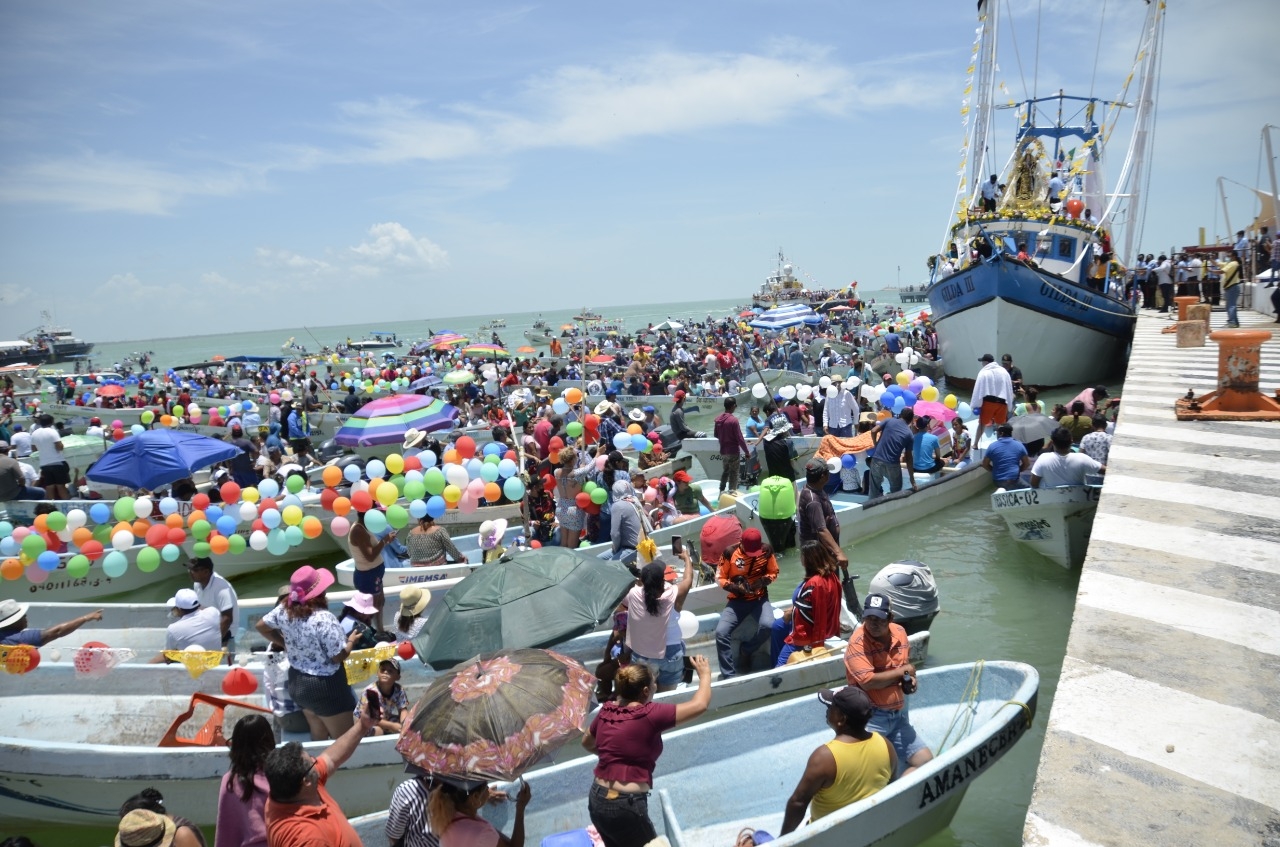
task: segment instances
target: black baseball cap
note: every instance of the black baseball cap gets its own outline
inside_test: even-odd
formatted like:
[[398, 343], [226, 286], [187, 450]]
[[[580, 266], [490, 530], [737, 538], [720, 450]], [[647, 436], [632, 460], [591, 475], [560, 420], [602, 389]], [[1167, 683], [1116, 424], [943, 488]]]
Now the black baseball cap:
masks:
[[839, 689], [830, 689], [819, 692], [817, 696], [820, 701], [826, 705], [835, 707], [845, 714], [851, 721], [865, 724], [872, 714], [872, 704], [867, 694], [859, 687], [852, 685], [848, 685]]

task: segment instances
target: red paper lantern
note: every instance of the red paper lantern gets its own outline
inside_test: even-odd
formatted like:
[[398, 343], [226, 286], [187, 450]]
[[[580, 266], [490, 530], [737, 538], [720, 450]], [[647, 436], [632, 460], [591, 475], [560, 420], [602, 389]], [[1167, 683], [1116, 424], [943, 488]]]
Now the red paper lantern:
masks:
[[234, 667], [226, 675], [221, 684], [222, 691], [230, 696], [244, 696], [254, 693], [258, 687], [258, 682], [254, 675], [242, 667]]

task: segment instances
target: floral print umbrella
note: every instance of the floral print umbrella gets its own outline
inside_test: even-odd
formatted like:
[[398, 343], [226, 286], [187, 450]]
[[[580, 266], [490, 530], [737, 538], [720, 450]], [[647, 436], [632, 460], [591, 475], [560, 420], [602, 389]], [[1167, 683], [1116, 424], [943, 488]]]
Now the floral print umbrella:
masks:
[[521, 649], [480, 655], [435, 680], [410, 711], [396, 747], [408, 764], [439, 775], [471, 780], [511, 780], [582, 731], [596, 679], [575, 660], [549, 650]]

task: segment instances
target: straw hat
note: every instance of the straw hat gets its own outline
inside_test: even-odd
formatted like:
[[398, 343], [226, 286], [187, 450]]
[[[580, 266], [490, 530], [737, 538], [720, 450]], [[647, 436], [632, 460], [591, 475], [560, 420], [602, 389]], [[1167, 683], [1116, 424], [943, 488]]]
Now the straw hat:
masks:
[[116, 847], [171, 847], [175, 836], [176, 825], [172, 818], [144, 809], [135, 809], [127, 814], [120, 820], [115, 841]]
[[419, 586], [411, 585], [402, 589], [400, 593], [401, 605], [398, 617], [415, 617], [423, 611], [429, 603], [431, 598], [431, 592]]
[[12, 599], [6, 599], [0, 602], [0, 629], [4, 628], [16, 623], [20, 620], [27, 614], [29, 606]]
[[404, 435], [402, 449], [407, 450], [420, 445], [427, 437], [427, 433], [414, 428], [409, 428]]
[[633, 409], [628, 412], [628, 417], [631, 421], [638, 422], [644, 422], [644, 412], [639, 409]]
[[599, 402], [594, 408], [594, 414], [602, 416], [608, 414], [612, 408], [612, 404], [607, 399]]

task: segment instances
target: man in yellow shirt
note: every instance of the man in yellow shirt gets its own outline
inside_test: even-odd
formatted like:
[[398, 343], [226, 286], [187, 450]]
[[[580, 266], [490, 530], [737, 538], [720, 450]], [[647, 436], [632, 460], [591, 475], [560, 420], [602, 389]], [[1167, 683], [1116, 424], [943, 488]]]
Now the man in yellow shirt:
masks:
[[881, 735], [867, 730], [866, 725], [872, 713], [872, 703], [867, 694], [856, 686], [819, 692], [819, 700], [827, 706], [826, 721], [836, 734], [833, 740], [816, 749], [809, 758], [805, 771], [787, 803], [781, 834], [785, 835], [798, 827], [807, 807], [811, 811], [810, 822], [874, 794], [890, 782], [897, 769], [897, 756], [892, 745]]

